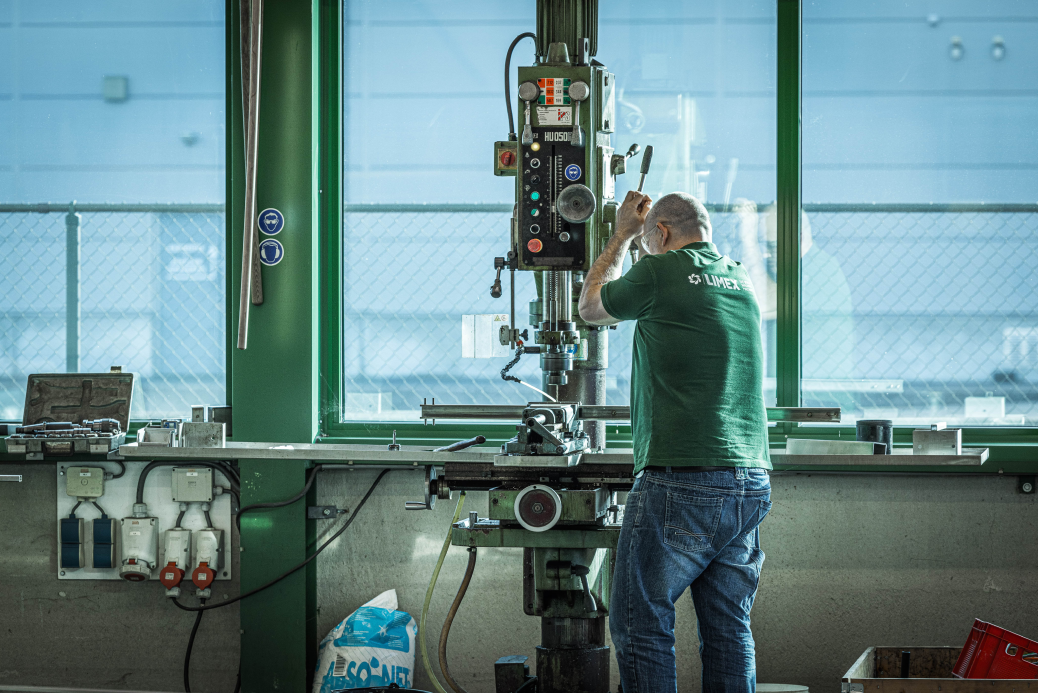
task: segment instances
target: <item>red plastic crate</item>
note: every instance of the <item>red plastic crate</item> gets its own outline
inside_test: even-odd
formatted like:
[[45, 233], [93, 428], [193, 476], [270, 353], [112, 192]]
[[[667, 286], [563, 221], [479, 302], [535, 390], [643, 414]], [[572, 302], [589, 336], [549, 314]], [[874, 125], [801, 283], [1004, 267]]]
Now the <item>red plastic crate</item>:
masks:
[[1038, 643], [994, 625], [976, 619], [972, 628], [970, 636], [960, 654], [952, 672], [956, 678], [971, 679], [1038, 679]]

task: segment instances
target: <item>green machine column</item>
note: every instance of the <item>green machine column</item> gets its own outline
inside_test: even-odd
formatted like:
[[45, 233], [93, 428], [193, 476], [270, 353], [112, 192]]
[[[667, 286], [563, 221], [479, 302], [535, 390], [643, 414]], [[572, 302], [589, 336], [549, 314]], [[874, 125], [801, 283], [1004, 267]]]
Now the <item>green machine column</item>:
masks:
[[[238, 2], [228, 2], [228, 192], [229, 280], [228, 303], [235, 441], [313, 442], [318, 426], [319, 318], [320, 301], [317, 164], [318, 130], [315, 126], [318, 71], [317, 41], [318, 1], [265, 0], [257, 175], [257, 210], [273, 207], [284, 213], [285, 227], [275, 238], [284, 245], [284, 257], [276, 266], [262, 267], [264, 303], [251, 307], [248, 346], [246, 351], [235, 349], [244, 218], [244, 180]], [[316, 567], [312, 564], [275, 585], [241, 601], [242, 692], [305, 691], [314, 666]], [[241, 524], [241, 592], [258, 587], [302, 561], [314, 547], [314, 530], [307, 525], [304, 501], [290, 507], [243, 516]], [[242, 504], [282, 500], [301, 491], [309, 464], [301, 461], [241, 460]]]

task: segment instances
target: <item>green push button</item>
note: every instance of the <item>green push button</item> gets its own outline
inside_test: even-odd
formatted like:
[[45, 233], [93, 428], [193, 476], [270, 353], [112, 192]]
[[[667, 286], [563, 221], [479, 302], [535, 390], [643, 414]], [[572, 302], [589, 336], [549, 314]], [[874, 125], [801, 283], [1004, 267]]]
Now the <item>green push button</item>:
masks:
[[532, 192], [530, 196], [531, 200], [535, 200], [533, 201], [539, 200], [540, 196], [540, 193], [535, 191], [536, 192]]

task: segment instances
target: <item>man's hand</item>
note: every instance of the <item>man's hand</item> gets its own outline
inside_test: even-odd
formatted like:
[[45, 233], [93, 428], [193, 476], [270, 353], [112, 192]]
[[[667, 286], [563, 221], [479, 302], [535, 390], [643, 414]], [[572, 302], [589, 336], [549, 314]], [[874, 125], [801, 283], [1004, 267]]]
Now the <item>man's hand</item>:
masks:
[[644, 222], [653, 201], [648, 196], [634, 191], [629, 191], [617, 215], [616, 231], [609, 240], [601, 255], [596, 259], [585, 278], [579, 302], [579, 313], [582, 319], [591, 324], [600, 325], [611, 325], [620, 322], [605, 310], [601, 297], [601, 288], [607, 283], [620, 277], [624, 257], [633, 240], [639, 239], [644, 232]]
[[652, 204], [651, 198], [647, 195], [634, 191], [628, 191], [624, 201], [617, 213], [616, 232], [621, 238], [634, 241], [645, 233], [644, 222]]

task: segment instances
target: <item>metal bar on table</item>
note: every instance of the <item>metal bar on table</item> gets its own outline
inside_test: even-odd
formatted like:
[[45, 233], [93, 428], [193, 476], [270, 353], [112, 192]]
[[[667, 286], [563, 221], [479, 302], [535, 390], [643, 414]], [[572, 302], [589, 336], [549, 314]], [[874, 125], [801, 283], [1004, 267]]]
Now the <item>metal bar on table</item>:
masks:
[[[441, 466], [447, 462], [461, 464], [491, 464], [500, 453], [497, 449], [472, 447], [456, 453], [436, 452], [429, 446], [404, 446], [398, 451], [391, 451], [380, 445], [310, 444], [283, 444], [270, 443], [228, 443], [224, 448], [188, 448], [143, 446], [133, 443], [120, 446], [118, 454], [122, 459], [181, 460], [304, 460], [368, 468], [420, 468], [425, 465]], [[990, 448], [964, 448], [961, 455], [914, 455], [911, 448], [895, 448], [893, 455], [787, 455], [782, 448], [772, 448], [771, 458], [774, 465], [801, 467], [849, 466], [872, 467], [942, 467], [947, 466], [980, 467], [989, 459]], [[582, 457], [581, 464], [610, 465], [634, 465], [631, 449], [607, 449], [604, 453], [588, 454]]]
[[420, 419], [475, 419], [508, 420], [521, 418], [523, 410], [527, 407], [523, 405], [464, 405], [422, 404]]
[[841, 422], [841, 407], [822, 407], [818, 408], [808, 407], [768, 407], [766, 410], [768, 422], [814, 422], [837, 423]]
[[66, 373], [79, 373], [79, 334], [81, 310], [79, 268], [81, 215], [76, 212], [76, 204], [73, 200], [68, 206], [68, 212], [65, 217], [66, 227], [66, 366]]
[[[462, 405], [422, 404], [420, 418], [429, 420], [443, 419], [519, 420], [526, 406], [522, 405]], [[837, 407], [770, 407], [766, 409], [768, 421], [777, 422], [815, 422], [838, 423], [841, 419], [841, 409]], [[585, 421], [621, 421], [630, 420], [630, 407], [621, 405], [580, 405], [577, 410], [576, 418]]]
[[18, 474], [0, 474], [0, 482], [14, 482], [18, 483], [22, 481], [22, 475]]
[[259, 271], [256, 219], [256, 197], [260, 72], [263, 0], [242, 0], [241, 31], [243, 59], [248, 45], [248, 60], [242, 60], [243, 109], [246, 145], [245, 150], [246, 174], [241, 287], [239, 299], [239, 319], [237, 349], [247, 349], [249, 312], [252, 303], [262, 303], [261, 287], [258, 301], [256, 301], [256, 281]]

